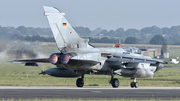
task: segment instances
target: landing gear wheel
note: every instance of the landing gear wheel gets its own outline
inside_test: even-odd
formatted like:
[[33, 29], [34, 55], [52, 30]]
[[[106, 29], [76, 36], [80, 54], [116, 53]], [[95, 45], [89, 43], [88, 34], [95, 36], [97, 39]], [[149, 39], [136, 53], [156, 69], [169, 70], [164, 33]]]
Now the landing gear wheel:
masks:
[[119, 86], [119, 80], [116, 78], [115, 78], [111, 80], [112, 87], [114, 88], [118, 88]]
[[134, 82], [134, 87], [137, 88], [138, 88], [138, 82]]
[[130, 86], [132, 87], [130, 88], [134, 88], [134, 82], [131, 82]]
[[84, 86], [84, 82], [82, 78], [78, 78], [76, 82], [76, 86], [79, 87], [83, 87]]
[[132, 87], [130, 88], [135, 88], [133, 87], [138, 88], [138, 82], [131, 82], [130, 86]]

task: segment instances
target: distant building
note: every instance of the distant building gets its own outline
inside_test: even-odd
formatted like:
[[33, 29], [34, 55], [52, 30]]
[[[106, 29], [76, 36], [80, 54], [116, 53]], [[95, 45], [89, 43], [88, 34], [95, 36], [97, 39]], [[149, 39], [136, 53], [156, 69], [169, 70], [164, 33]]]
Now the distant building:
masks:
[[169, 58], [169, 52], [167, 52], [162, 55], [164, 58]]
[[142, 52], [146, 55], [152, 58], [169, 58], [169, 52], [163, 53], [161, 49], [141, 49]]
[[152, 58], [157, 58], [158, 54], [158, 50], [156, 49], [141, 49], [142, 52], [146, 55]]

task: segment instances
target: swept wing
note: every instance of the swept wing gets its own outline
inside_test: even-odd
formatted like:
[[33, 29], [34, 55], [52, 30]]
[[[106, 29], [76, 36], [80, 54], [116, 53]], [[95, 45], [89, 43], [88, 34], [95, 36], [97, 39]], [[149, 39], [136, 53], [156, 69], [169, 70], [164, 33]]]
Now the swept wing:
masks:
[[158, 63], [162, 63], [167, 64], [167, 62], [162, 60], [154, 59], [150, 58], [146, 56], [136, 56], [133, 54], [121, 54], [117, 55], [111, 55], [107, 57], [112, 57], [107, 60], [110, 61], [117, 61], [121, 62], [134, 63], [149, 63], [153, 64]]

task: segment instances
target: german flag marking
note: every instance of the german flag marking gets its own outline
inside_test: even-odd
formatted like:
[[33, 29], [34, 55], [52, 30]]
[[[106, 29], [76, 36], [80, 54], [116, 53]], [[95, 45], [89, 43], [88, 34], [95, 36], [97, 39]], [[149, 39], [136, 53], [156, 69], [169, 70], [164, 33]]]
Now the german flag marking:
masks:
[[67, 26], [67, 24], [65, 23], [63, 23], [63, 28], [66, 28]]

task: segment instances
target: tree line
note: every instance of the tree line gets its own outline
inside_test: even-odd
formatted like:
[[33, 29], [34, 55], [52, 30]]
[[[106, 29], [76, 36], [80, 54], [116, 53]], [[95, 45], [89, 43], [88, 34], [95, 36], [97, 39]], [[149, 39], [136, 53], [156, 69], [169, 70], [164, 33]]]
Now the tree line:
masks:
[[[142, 30], [133, 29], [133, 28], [125, 30], [123, 28], [119, 28], [115, 30], [109, 30], [98, 28], [94, 30], [91, 30], [87, 27], [74, 27], [74, 28], [78, 34], [82, 37], [84, 37], [89, 38], [91, 43], [93, 42], [104, 43], [113, 43], [117, 42], [118, 38], [120, 38], [122, 39], [122, 43], [137, 44], [160, 44], [165, 43], [169, 44], [180, 45], [180, 39], [179, 41], [180, 35], [180, 26], [172, 26], [171, 28], [163, 27], [165, 28], [160, 28], [156, 26], [150, 26], [152, 27], [147, 27], [140, 29]], [[16, 28], [14, 27], [4, 27], [0, 26], [0, 38], [7, 38], [23, 40], [30, 41], [35, 41], [50, 42], [54, 42], [53, 36], [50, 28], [37, 28], [20, 26]]]

